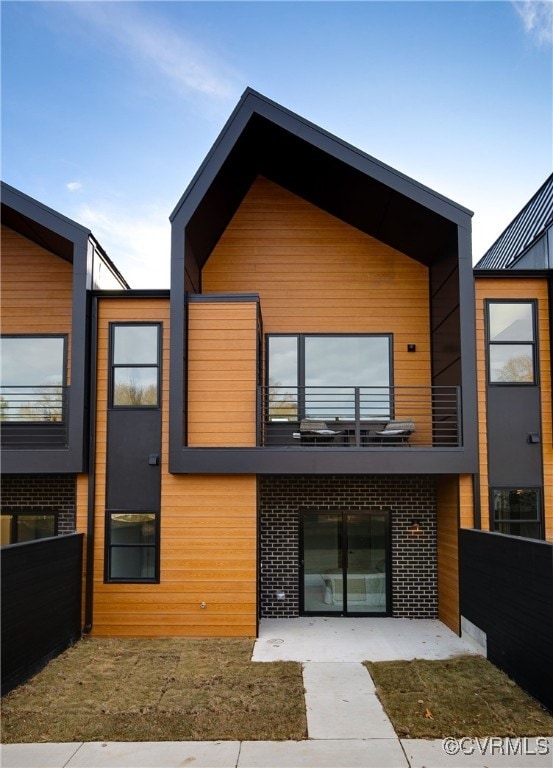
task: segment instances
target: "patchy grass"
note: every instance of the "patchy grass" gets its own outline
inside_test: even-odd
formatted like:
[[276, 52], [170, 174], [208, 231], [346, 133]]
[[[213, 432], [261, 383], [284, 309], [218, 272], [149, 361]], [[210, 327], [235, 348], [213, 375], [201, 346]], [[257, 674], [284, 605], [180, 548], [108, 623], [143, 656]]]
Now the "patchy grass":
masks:
[[553, 736], [553, 717], [495, 666], [482, 657], [464, 656], [442, 661], [427, 661], [365, 662], [376, 685], [378, 695], [399, 736], [405, 738], [483, 737], [487, 736], [508, 737]]
[[8, 694], [2, 701], [3, 718], [2, 737], [3, 743], [94, 741], [250, 740], [299, 740], [307, 737], [301, 664], [293, 662], [254, 663], [250, 661], [254, 641], [239, 639], [85, 639], [51, 662], [29, 682]]

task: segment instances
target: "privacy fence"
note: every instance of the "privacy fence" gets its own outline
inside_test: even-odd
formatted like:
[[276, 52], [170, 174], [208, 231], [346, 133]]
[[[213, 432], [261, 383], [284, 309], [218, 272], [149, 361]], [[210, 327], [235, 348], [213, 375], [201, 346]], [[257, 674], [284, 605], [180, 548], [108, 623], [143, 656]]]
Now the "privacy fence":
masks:
[[549, 709], [553, 712], [553, 543], [480, 531], [461, 529], [459, 549], [460, 559], [460, 601], [461, 615], [485, 633], [488, 658]]
[[1, 559], [1, 574], [2, 624], [1, 631], [2, 653], [2, 695], [24, 682], [49, 660], [64, 650], [81, 636], [81, 603], [83, 534], [71, 534], [52, 538], [37, 540], [3, 547]]

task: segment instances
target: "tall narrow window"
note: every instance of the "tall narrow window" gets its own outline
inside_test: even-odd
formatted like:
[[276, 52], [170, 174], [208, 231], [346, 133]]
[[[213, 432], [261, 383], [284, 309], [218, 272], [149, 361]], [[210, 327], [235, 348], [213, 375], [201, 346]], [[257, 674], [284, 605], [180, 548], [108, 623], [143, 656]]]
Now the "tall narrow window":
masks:
[[159, 372], [160, 328], [159, 324], [111, 324], [111, 348], [112, 352], [111, 367], [111, 407], [135, 408], [159, 407]]
[[535, 384], [537, 379], [535, 344], [536, 339], [535, 326], [535, 313], [536, 307], [534, 301], [489, 301], [487, 305], [488, 357], [490, 384]]

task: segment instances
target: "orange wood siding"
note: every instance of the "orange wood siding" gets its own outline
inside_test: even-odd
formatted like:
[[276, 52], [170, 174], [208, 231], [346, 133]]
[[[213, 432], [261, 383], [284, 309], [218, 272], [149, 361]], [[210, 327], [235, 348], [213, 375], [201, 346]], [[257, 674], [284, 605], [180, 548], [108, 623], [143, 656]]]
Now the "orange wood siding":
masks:
[[[392, 333], [394, 342], [394, 384], [398, 386], [430, 385], [430, 354], [428, 270], [416, 261], [359, 231], [260, 176], [254, 183], [202, 270], [202, 288], [204, 292], [254, 292], [260, 294], [264, 333]], [[416, 343], [417, 353], [407, 353], [407, 343]], [[397, 417], [407, 417], [412, 414], [398, 412]], [[415, 432], [411, 442], [418, 440]]]
[[437, 540], [438, 562], [438, 615], [440, 620], [458, 634], [460, 630], [459, 619], [459, 575], [458, 552], [459, 500], [459, 477], [439, 477], [437, 483]]
[[2, 334], [68, 334], [67, 360], [67, 381], [69, 385], [71, 342], [72, 312], [72, 265], [2, 224], [1, 233], [1, 277], [0, 302], [2, 309]]
[[[127, 299], [101, 299], [99, 314], [97, 420], [94, 592], [94, 636], [148, 637], [163, 636], [256, 636], [256, 539], [257, 493], [255, 476], [193, 476], [168, 474], [169, 304], [167, 300]], [[159, 584], [104, 584], [104, 544], [108, 359], [108, 323], [134, 320], [163, 322], [163, 357], [160, 549], [161, 575]], [[200, 606], [203, 600], [207, 604], [204, 610]]]
[[461, 475], [459, 478], [459, 497], [460, 527], [467, 528], [473, 528], [475, 520], [474, 511], [474, 479], [472, 475]]
[[498, 278], [496, 279], [476, 279], [476, 318], [478, 394], [480, 448], [481, 513], [483, 529], [489, 529], [489, 491], [487, 457], [486, 412], [486, 359], [484, 303], [486, 299], [538, 299], [538, 323], [539, 359], [542, 421], [541, 446], [543, 453], [544, 495], [543, 503], [545, 520], [546, 539], [553, 542], [553, 448], [551, 375], [548, 292], [546, 278]]
[[190, 303], [189, 308], [188, 368], [188, 445], [196, 447], [203, 446], [236, 446], [247, 447], [256, 445], [257, 326], [257, 302], [244, 302], [214, 303]]

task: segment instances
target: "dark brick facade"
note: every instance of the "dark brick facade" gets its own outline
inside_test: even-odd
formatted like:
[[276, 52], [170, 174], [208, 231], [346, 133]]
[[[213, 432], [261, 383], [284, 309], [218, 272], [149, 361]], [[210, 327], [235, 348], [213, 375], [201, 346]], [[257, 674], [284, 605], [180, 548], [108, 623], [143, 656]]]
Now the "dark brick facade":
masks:
[[[302, 510], [353, 512], [367, 510], [389, 510], [391, 527], [392, 589], [392, 615], [396, 617], [421, 618], [437, 618], [436, 492], [433, 478], [426, 476], [369, 476], [346, 475], [312, 476], [279, 475], [259, 477], [260, 518], [261, 618], [292, 617], [299, 615], [299, 520]], [[414, 517], [420, 522], [422, 532], [416, 535], [408, 531]], [[276, 596], [278, 591], [285, 592], [285, 600], [279, 600]]]
[[41, 475], [21, 475], [2, 475], [0, 479], [1, 495], [1, 509], [7, 512], [11, 512], [19, 510], [43, 512], [45, 510], [56, 512], [58, 517], [58, 534], [74, 533], [76, 529], [76, 476], [63, 474]]

